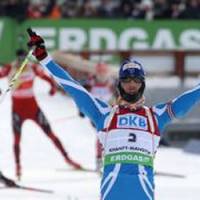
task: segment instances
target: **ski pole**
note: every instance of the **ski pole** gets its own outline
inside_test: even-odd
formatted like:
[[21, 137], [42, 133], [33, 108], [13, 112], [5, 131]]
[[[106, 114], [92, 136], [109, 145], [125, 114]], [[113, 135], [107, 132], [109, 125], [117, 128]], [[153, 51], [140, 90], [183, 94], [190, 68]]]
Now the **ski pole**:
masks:
[[19, 189], [26, 190], [32, 192], [36, 192], [45, 193], [52, 194], [55, 192], [53, 190], [43, 189], [32, 187], [24, 186], [16, 184], [13, 186], [8, 187], [10, 186], [6, 186], [0, 187], [0, 189]]
[[23, 71], [31, 56], [32, 56], [33, 50], [32, 48], [28, 53], [21, 65], [14, 75], [12, 77], [10, 81], [9, 82], [8, 88], [1, 94], [0, 99], [0, 103], [2, 103], [2, 102], [6, 96], [9, 91], [11, 91], [12, 87], [15, 85], [16, 81], [19, 77]]
[[47, 193], [51, 194], [54, 193], [52, 190], [43, 189], [31, 187], [24, 186], [18, 185], [16, 185], [16, 188], [25, 190], [30, 191], [36, 192]]

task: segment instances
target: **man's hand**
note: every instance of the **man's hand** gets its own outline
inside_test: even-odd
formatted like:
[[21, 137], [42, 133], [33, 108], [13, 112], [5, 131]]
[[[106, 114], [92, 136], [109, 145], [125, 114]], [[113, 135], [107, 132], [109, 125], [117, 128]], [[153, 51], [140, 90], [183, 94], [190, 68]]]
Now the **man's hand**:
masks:
[[29, 48], [34, 48], [33, 54], [36, 58], [36, 59], [40, 61], [47, 57], [47, 55], [48, 55], [45, 47], [44, 40], [41, 36], [37, 35], [36, 33], [31, 30], [33, 29], [28, 28], [27, 31], [29, 35], [29, 40], [27, 44]]

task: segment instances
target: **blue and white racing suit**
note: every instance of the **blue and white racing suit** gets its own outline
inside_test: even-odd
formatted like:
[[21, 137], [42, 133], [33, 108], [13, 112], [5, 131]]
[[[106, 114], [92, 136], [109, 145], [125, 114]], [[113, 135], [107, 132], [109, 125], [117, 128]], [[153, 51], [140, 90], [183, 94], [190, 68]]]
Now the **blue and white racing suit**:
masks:
[[48, 56], [48, 57], [41, 61], [42, 66], [46, 69], [63, 88], [73, 98], [81, 112], [82, 112], [90, 118], [95, 125], [98, 131], [98, 136], [104, 148], [104, 170], [101, 185], [101, 200], [154, 200], [154, 190], [153, 159], [159, 143], [160, 137], [165, 126], [174, 118], [181, 118], [189, 111], [194, 104], [200, 101], [200, 85], [184, 93], [169, 103], [158, 104], [150, 108], [144, 106], [137, 111], [132, 111], [127, 108], [116, 106], [112, 107], [106, 103], [100, 100], [95, 98], [65, 71]]

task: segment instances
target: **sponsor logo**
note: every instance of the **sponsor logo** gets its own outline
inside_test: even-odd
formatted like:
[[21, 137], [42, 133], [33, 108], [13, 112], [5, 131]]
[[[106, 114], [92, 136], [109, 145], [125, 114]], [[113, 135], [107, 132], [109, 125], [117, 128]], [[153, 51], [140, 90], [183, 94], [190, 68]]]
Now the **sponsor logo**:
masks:
[[132, 163], [141, 164], [146, 166], [150, 166], [153, 167], [153, 157], [149, 155], [145, 155], [140, 153], [135, 153], [123, 152], [125, 153], [120, 153], [108, 155], [107, 154], [104, 161], [104, 165], [106, 165], [118, 163]]
[[121, 154], [117, 155], [111, 156], [110, 160], [111, 162], [122, 161], [127, 161], [125, 160], [130, 161], [137, 161], [143, 163], [150, 162], [151, 158], [150, 157], [134, 154], [136, 155], [132, 154], [122, 154], [120, 155]]
[[136, 63], [128, 63], [123, 66], [123, 70], [130, 69], [130, 68], [137, 69], [141, 69], [141, 67]]
[[147, 120], [146, 118], [139, 115], [133, 114], [127, 114], [123, 115], [119, 115], [117, 119], [117, 127], [120, 128], [139, 128], [137, 129], [147, 130]]
[[200, 36], [200, 32], [198, 28], [186, 28], [180, 32], [178, 38], [172, 29], [168, 28], [158, 28], [153, 35], [152, 39], [149, 31], [144, 28], [138, 27], [133, 27], [125, 28], [118, 34], [111, 28], [104, 27], [98, 28], [92, 27], [87, 30], [85, 28], [77, 27], [61, 27], [55, 28], [50, 26], [46, 27], [39, 27], [34, 27], [34, 30], [44, 38], [47, 48], [51, 49], [70, 50], [79, 51], [86, 48], [93, 50], [105, 49], [106, 50], [114, 50], [118, 49], [122, 50], [135, 49], [173, 49], [177, 48], [196, 49], [200, 49], [200, 45], [199, 40]]

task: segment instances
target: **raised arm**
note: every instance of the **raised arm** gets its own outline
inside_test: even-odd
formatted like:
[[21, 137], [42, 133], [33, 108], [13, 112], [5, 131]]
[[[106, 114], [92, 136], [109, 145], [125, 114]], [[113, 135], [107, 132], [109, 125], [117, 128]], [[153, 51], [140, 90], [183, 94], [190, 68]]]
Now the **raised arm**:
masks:
[[70, 94], [76, 103], [81, 112], [82, 112], [90, 118], [95, 125], [98, 130], [102, 129], [104, 125], [104, 123], [105, 117], [109, 114], [111, 107], [107, 104], [102, 104], [98, 101], [89, 93], [76, 81], [70, 76], [71, 75], [56, 63], [54, 62], [50, 56], [48, 56], [44, 45], [44, 40], [39, 36], [32, 32], [33, 33], [30, 37], [30, 41], [29, 41], [28, 45], [35, 48], [33, 55], [39, 60], [42, 65], [49, 73], [55, 80], [58, 84], [62, 86], [65, 91]]
[[98, 129], [102, 128], [103, 124], [100, 124], [104, 121], [103, 120], [108, 113], [110, 109], [108, 105], [106, 106], [102, 106], [91, 94], [87, 92], [87, 90], [83, 87], [69, 75], [69, 73], [62, 68], [57, 64], [48, 56], [43, 60], [41, 62], [42, 66], [50, 73], [58, 84], [62, 86], [64, 90], [72, 96], [78, 107], [81, 111], [91, 119]]
[[181, 95], [169, 102], [162, 104], [157, 105], [153, 107], [154, 112], [158, 121], [158, 125], [161, 132], [163, 131], [164, 127], [174, 119], [176, 118], [180, 118], [179, 119], [185, 116], [191, 109], [196, 103], [200, 102], [200, 84], [198, 85], [192, 89], [185, 92]]
[[55, 94], [57, 90], [57, 86], [55, 82], [52, 77], [47, 74], [40, 66], [37, 65], [39, 64], [35, 64], [33, 62], [31, 66], [36, 76], [37, 76], [49, 83], [51, 87], [49, 91], [50, 96], [51, 95], [54, 95]]

